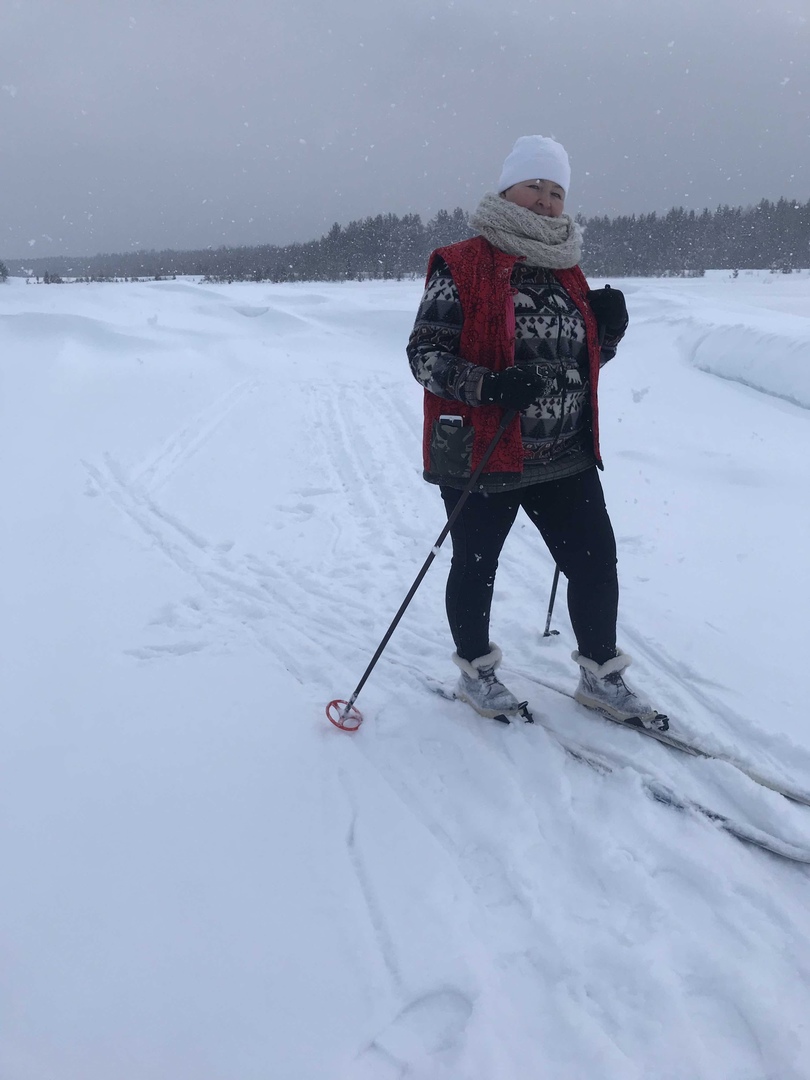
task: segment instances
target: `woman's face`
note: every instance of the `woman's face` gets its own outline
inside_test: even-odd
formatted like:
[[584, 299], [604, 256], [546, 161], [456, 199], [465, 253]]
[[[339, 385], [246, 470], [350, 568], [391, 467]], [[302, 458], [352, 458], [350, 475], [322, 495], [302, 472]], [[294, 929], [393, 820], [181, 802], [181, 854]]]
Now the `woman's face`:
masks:
[[565, 192], [559, 185], [553, 182], [541, 179], [534, 179], [521, 182], [511, 186], [502, 193], [503, 198], [542, 216], [559, 217], [564, 211]]

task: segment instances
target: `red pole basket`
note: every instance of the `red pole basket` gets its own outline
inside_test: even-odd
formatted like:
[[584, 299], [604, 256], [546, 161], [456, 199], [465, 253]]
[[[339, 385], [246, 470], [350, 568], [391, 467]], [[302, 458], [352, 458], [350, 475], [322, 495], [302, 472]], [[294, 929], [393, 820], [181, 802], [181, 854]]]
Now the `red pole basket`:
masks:
[[330, 722], [343, 731], [352, 732], [357, 730], [363, 722], [363, 716], [356, 707], [341, 699], [333, 699], [326, 707], [326, 715]]

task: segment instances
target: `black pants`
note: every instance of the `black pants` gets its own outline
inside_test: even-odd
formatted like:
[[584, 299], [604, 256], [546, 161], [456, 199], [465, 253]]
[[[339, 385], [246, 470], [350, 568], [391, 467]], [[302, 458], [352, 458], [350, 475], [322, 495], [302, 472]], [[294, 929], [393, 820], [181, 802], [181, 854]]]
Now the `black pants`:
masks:
[[[453, 553], [446, 594], [447, 615], [457, 653], [462, 659], [473, 660], [489, 652], [489, 625], [494, 582], [500, 552], [521, 506], [543, 537], [562, 574], [568, 579], [568, 610], [580, 653], [600, 664], [615, 656], [618, 589], [615, 540], [596, 467], [572, 477], [546, 482], [515, 491], [470, 495], [451, 531]], [[540, 594], [541, 582], [526, 581], [530, 591], [529, 609], [520, 616], [525, 622], [535, 626], [545, 619], [545, 596]], [[461, 491], [442, 486], [441, 493], [449, 516], [461, 496]]]

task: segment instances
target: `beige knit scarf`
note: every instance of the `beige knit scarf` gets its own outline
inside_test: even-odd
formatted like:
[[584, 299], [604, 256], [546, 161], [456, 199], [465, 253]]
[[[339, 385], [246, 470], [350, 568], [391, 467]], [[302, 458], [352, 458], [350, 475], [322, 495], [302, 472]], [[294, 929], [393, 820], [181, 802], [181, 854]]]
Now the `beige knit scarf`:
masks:
[[494, 193], [487, 193], [470, 219], [470, 225], [495, 247], [508, 254], [524, 257], [528, 265], [552, 269], [566, 269], [578, 264], [581, 258], [582, 228], [569, 216], [564, 214], [557, 218], [547, 217], [515, 204]]

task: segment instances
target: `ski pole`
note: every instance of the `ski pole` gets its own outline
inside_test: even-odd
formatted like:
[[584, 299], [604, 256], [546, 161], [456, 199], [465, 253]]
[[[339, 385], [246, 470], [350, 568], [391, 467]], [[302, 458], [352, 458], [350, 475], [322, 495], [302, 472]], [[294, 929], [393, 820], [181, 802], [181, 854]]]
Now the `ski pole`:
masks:
[[507, 428], [517, 414], [517, 409], [510, 409], [504, 413], [496, 432], [447, 521], [378, 647], [361, 679], [348, 701], [337, 699], [332, 700], [326, 707], [326, 715], [333, 724], [342, 730], [355, 732], [363, 721], [362, 715], [355, 707], [355, 702], [372, 671], [383, 652], [403, 615], [455, 522], [497, 445]]
[[559, 634], [559, 630], [549, 630], [550, 626], [560, 574], [559, 566], [555, 565], [555, 570], [552, 585], [545, 628], [543, 636], [546, 637]]
[[[560, 634], [558, 630], [550, 630], [550, 626], [560, 574], [559, 566], [555, 564], [555, 568], [552, 585], [545, 628], [543, 636], [546, 637]], [[605, 325], [598, 328], [598, 343], [601, 350], [603, 344], [606, 330]], [[605, 289], [609, 290], [610, 286], [606, 284]]]

